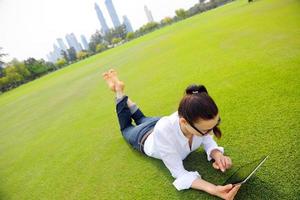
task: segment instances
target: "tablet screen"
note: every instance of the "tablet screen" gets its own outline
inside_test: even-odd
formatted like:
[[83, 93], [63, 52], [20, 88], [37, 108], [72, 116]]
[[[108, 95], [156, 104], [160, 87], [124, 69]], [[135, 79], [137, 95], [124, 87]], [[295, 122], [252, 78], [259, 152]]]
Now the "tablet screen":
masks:
[[265, 160], [266, 156], [265, 156], [260, 159], [256, 160], [241, 167], [235, 172], [234, 172], [232, 176], [230, 176], [224, 184], [235, 184], [243, 182], [256, 168], [261, 162]]

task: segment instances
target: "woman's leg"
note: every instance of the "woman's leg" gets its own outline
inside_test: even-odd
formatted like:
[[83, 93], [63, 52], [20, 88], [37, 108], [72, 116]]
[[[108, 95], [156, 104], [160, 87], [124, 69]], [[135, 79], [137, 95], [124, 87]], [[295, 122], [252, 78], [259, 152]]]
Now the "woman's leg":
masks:
[[[108, 84], [110, 88], [113, 88], [116, 93], [116, 102], [117, 104], [124, 95], [124, 85], [123, 82], [118, 79], [117, 73], [115, 70], [111, 69], [112, 70], [109, 70], [107, 74], [111, 80]], [[127, 105], [131, 114], [131, 118], [135, 121], [136, 125], [139, 125], [145, 122], [150, 121], [148, 120], [152, 118], [150, 117], [146, 117], [143, 113], [133, 101], [127, 97]], [[116, 91], [116, 88], [112, 85], [118, 84], [120, 83], [123, 84], [123, 85], [120, 89], [120, 91]]]
[[[146, 117], [142, 112], [124, 93], [124, 88], [125, 86], [123, 82], [119, 80], [115, 71], [111, 70], [103, 74], [103, 77], [106, 81], [110, 89], [115, 92], [116, 96], [116, 110], [122, 134], [126, 141], [133, 146], [137, 150], [141, 151], [142, 147], [140, 142], [144, 134], [152, 128], [153, 128], [159, 118], [155, 117]], [[131, 117], [135, 120], [137, 126], [133, 126]]]

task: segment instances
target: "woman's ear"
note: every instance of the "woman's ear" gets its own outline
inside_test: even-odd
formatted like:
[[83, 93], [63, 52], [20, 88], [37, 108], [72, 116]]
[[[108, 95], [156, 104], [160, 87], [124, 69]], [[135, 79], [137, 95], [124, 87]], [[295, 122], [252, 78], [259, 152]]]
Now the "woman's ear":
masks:
[[179, 120], [180, 123], [184, 125], [187, 125], [189, 123], [186, 121], [187, 120], [182, 117], [180, 117]]

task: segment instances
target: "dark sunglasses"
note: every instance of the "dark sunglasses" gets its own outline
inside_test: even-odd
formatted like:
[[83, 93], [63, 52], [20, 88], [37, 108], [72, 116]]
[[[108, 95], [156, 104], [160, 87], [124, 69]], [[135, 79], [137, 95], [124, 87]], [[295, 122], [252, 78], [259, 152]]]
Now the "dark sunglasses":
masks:
[[220, 117], [216, 125], [212, 128], [207, 130], [208, 131], [203, 132], [196, 128], [193, 124], [194, 123], [192, 123], [188, 120], [187, 120], [190, 126], [203, 136], [207, 135], [209, 132], [210, 132], [221, 123], [221, 119]]

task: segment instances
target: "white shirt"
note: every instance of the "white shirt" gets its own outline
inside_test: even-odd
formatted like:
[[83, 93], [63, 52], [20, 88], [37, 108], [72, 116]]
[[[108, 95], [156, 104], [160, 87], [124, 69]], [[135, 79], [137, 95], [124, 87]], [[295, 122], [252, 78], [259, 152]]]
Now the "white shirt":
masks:
[[200, 136], [193, 136], [192, 144], [190, 150], [188, 138], [185, 137], [180, 128], [178, 112], [176, 112], [169, 116], [163, 117], [157, 122], [154, 128], [153, 132], [149, 135], [144, 144], [144, 151], [148, 156], [156, 158], [162, 160], [171, 173], [175, 180], [173, 183], [177, 190], [181, 190], [190, 188], [194, 180], [201, 177], [197, 171], [187, 171], [184, 167], [182, 162], [190, 153], [198, 148], [203, 145], [206, 152], [208, 161], [212, 160], [211, 159], [210, 154], [212, 150], [217, 149], [223, 153], [224, 153], [223, 147], [218, 147], [217, 143], [213, 139], [212, 135]]

